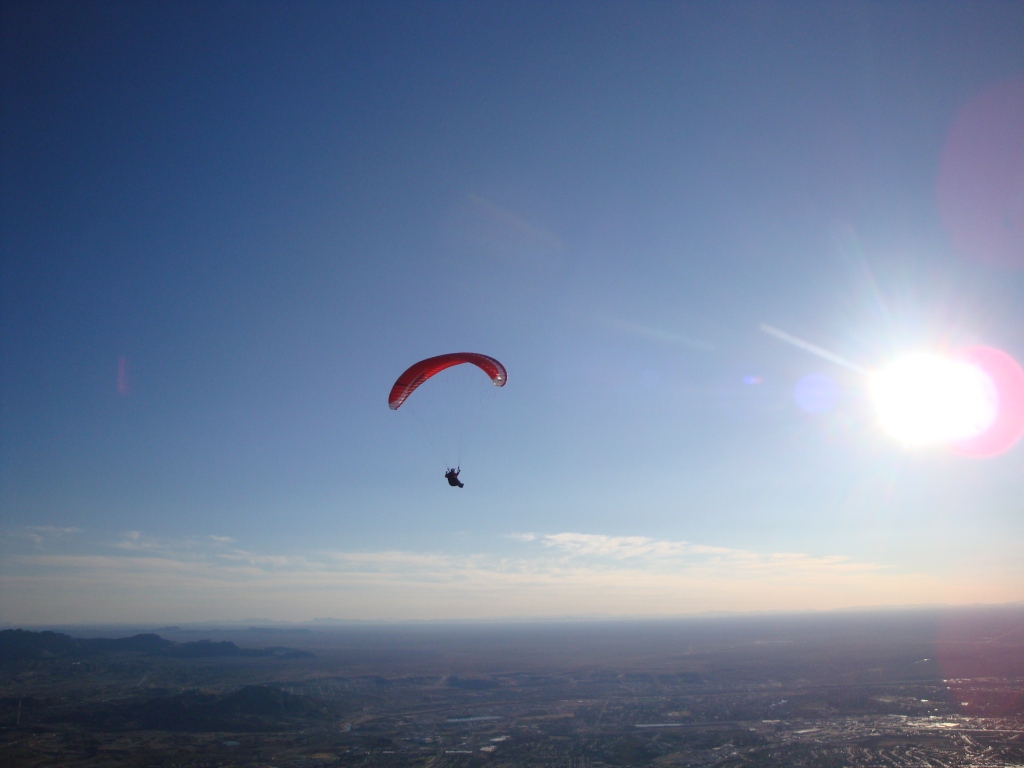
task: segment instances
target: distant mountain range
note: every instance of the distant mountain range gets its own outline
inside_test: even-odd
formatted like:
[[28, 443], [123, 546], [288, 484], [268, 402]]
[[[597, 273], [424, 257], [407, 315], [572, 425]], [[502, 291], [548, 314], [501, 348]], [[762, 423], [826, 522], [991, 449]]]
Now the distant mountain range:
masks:
[[0, 631], [0, 662], [21, 659], [50, 658], [60, 656], [79, 658], [124, 653], [177, 658], [256, 657], [287, 659], [309, 658], [314, 655], [305, 651], [282, 647], [271, 647], [259, 649], [240, 648], [232, 642], [226, 641], [215, 642], [207, 640], [180, 643], [165, 639], [156, 634], [140, 634], [125, 638], [97, 638], [91, 639], [77, 638], [61, 633], [49, 631], [36, 632], [18, 629]]

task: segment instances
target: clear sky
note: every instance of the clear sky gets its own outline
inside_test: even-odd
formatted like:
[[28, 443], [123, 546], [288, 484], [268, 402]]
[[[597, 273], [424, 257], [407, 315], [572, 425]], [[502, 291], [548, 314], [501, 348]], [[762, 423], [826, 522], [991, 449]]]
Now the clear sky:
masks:
[[[909, 352], [987, 346], [1024, 359], [1024, 3], [564, 3], [544, 2], [356, 2], [4, 3], [2, 11], [0, 433], [0, 622], [12, 624], [278, 619], [427, 619], [643, 614], [1024, 601], [1024, 443], [983, 457], [941, 445], [909, 446], [880, 428], [866, 374]], [[497, 390], [475, 369], [454, 369], [429, 382], [398, 412], [386, 407], [390, 384], [416, 359], [453, 351], [485, 352], [506, 364], [509, 384]], [[461, 463], [465, 489], [450, 488], [442, 477], [448, 461]], [[830, 354], [833, 359], [761, 329], [764, 323]], [[454, 456], [443, 445], [453, 424], [463, 436]], [[482, 385], [445, 411], [463, 382]]]

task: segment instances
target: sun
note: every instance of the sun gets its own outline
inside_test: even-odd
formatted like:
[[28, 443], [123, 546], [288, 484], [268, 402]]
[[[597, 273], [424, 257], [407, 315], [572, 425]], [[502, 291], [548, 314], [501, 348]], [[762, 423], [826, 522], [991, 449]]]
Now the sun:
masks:
[[996, 386], [986, 371], [966, 360], [921, 353], [900, 359], [884, 370], [872, 374], [871, 390], [883, 430], [908, 446], [917, 446], [966, 440], [981, 434], [991, 427], [1000, 408]]

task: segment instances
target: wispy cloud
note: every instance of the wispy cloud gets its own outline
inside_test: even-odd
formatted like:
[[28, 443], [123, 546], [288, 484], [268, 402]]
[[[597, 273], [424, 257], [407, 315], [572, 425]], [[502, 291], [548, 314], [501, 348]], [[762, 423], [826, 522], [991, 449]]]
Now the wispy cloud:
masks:
[[507, 534], [507, 538], [521, 542], [528, 542], [536, 540], [538, 538], [537, 534], [531, 533], [513, 533]]
[[632, 558], [677, 558], [693, 550], [693, 546], [684, 541], [657, 540], [638, 536], [614, 536], [567, 532], [542, 536], [540, 541], [546, 546], [560, 549], [573, 555], [608, 557], [617, 559]]
[[27, 540], [38, 546], [47, 541], [74, 534], [81, 533], [81, 528], [48, 526], [23, 526], [0, 532], [0, 537], [12, 540]]
[[451, 233], [455, 241], [473, 251], [495, 258], [500, 258], [528, 270], [550, 270], [558, 266], [562, 244], [556, 235], [513, 212], [477, 195], [471, 195], [453, 212]]
[[298, 620], [319, 616], [368, 619], [423, 619], [593, 615], [670, 615], [713, 610], [787, 610], [840, 608], [861, 605], [1010, 600], [1018, 599], [1021, 585], [998, 580], [967, 583], [920, 573], [909, 573], [844, 557], [781, 552], [760, 552], [639, 536], [614, 536], [575, 532], [510, 534], [494, 552], [463, 554], [393, 550], [280, 553], [251, 551], [234, 545], [229, 536], [201, 536], [167, 539], [132, 532], [114, 540], [71, 552], [10, 547], [0, 570], [7, 588], [0, 596], [0, 621], [20, 622], [209, 620], [253, 616]]
[[809, 570], [879, 570], [883, 566], [867, 563], [857, 563], [844, 556], [815, 556], [799, 553], [776, 552], [762, 553], [746, 550], [696, 544], [679, 540], [661, 540], [638, 536], [613, 536], [566, 532], [541, 536], [537, 538], [543, 546], [561, 550], [573, 557], [607, 558], [615, 561], [642, 560], [644, 568], [656, 564], [672, 564], [678, 567], [715, 565], [726, 566], [735, 573], [736, 569], [790, 573]]
[[598, 324], [615, 331], [667, 345], [700, 351], [714, 351], [717, 347], [711, 342], [663, 328], [620, 318], [595, 315], [592, 320]]
[[136, 531], [131, 531], [124, 534], [122, 538], [111, 545], [117, 548], [128, 550], [158, 550], [162, 547], [156, 539], [144, 535], [140, 532]]

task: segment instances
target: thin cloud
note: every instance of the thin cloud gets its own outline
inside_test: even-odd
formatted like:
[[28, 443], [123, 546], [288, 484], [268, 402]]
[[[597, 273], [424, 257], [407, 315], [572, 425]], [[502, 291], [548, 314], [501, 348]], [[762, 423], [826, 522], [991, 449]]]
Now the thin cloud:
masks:
[[716, 350], [716, 346], [710, 342], [662, 328], [620, 318], [600, 316], [595, 315], [592, 320], [596, 323], [612, 330], [659, 343], [681, 348], [709, 352]]
[[509, 535], [518, 545], [515, 554], [384, 551], [324, 551], [295, 554], [228, 549], [214, 539], [199, 547], [196, 538], [160, 539], [134, 531], [112, 543], [87, 551], [41, 552], [28, 548], [4, 558], [0, 573], [8, 587], [0, 596], [0, 619], [11, 622], [222, 620], [257, 615], [286, 620], [305, 620], [317, 616], [379, 620], [406, 619], [478, 619], [586, 615], [676, 615], [712, 610], [798, 610], [934, 602], [936, 594], [949, 602], [1012, 600], [1021, 587], [979, 575], [973, 583], [895, 570], [843, 557], [780, 552], [764, 553], [637, 536], [612, 536], [574, 532]]
[[535, 540], [538, 538], [537, 534], [531, 533], [510, 533], [506, 537], [515, 541], [524, 542], [530, 542]]
[[762, 570], [779, 569], [837, 568], [860, 570], [880, 568], [876, 565], [852, 562], [841, 556], [816, 557], [800, 553], [758, 553], [753, 551], [696, 544], [680, 540], [661, 540], [638, 536], [617, 536], [566, 532], [538, 537], [543, 546], [559, 550], [573, 557], [607, 558], [613, 561], [642, 560], [649, 564], [673, 562], [682, 565], [718, 564], [738, 568]]
[[80, 533], [81, 529], [74, 527], [48, 526], [23, 526], [5, 531], [0, 531], [0, 537], [16, 540], [27, 540], [38, 546], [49, 540]]
[[80, 528], [74, 527], [39, 526], [26, 526], [24, 530], [35, 532], [45, 535], [54, 536], [60, 536], [82, 532]]
[[470, 195], [454, 212], [451, 233], [457, 243], [472, 251], [505, 260], [519, 267], [534, 270], [550, 271], [558, 267], [562, 243], [555, 234], [498, 205], [477, 195]]
[[131, 531], [124, 534], [121, 540], [113, 543], [112, 546], [119, 549], [130, 550], [157, 550], [162, 549], [162, 546], [156, 538], [145, 535], [137, 531]]

